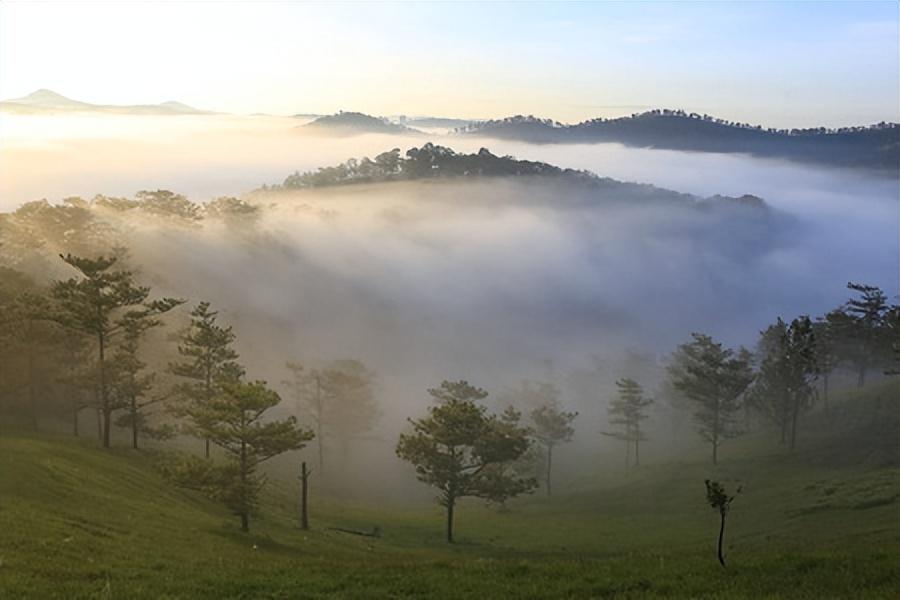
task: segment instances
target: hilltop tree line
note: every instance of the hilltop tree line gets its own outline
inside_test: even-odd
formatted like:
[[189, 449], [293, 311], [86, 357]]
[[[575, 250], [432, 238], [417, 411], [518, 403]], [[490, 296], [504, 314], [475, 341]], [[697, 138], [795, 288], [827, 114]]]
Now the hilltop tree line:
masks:
[[346, 184], [419, 179], [438, 177], [471, 176], [541, 176], [570, 177], [578, 179], [597, 179], [596, 175], [587, 172], [561, 168], [543, 162], [518, 160], [510, 156], [499, 157], [484, 148], [473, 154], [458, 153], [447, 147], [427, 143], [419, 148], [411, 148], [402, 156], [399, 147], [377, 155], [373, 160], [366, 157], [359, 159], [352, 158], [339, 165], [302, 173], [296, 172], [286, 178], [280, 188], [287, 189], [298, 189]]
[[647, 111], [635, 112], [628, 116], [611, 118], [597, 117], [569, 125], [547, 118], [540, 118], [533, 115], [516, 115], [503, 118], [472, 122], [453, 130], [457, 133], [469, 133], [482, 131], [501, 125], [536, 125], [561, 129], [570, 129], [588, 128], [592, 125], [640, 120], [652, 117], [675, 117], [719, 125], [726, 127], [758, 131], [785, 136], [805, 136], [847, 134], [874, 130], [878, 131], [896, 129], [899, 124], [884, 122], [862, 126], [796, 128], [776, 128], [719, 118], [711, 115], [685, 111], [681, 109], [652, 109]]
[[769, 128], [718, 119], [710, 116], [676, 110], [655, 110], [615, 119], [594, 119], [570, 125], [531, 116], [518, 116], [470, 124], [455, 131], [460, 135], [480, 135], [529, 143], [618, 143], [635, 147], [726, 153], [742, 153], [822, 164], [896, 172], [900, 163], [900, 124], [883, 122], [863, 127], [788, 129]]

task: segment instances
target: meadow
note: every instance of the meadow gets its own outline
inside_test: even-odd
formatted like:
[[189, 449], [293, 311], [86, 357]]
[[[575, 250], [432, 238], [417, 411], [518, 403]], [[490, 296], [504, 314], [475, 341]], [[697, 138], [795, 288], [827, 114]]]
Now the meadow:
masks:
[[[250, 535], [220, 506], [194, 492], [178, 488], [159, 474], [160, 451], [102, 450], [93, 441], [4, 430], [0, 435], [0, 596], [7, 598], [548, 598], [892, 598], [900, 589], [900, 474], [896, 468], [896, 436], [879, 437], [872, 431], [897, 419], [899, 387], [892, 381], [847, 394], [828, 416], [815, 414], [803, 446], [792, 454], [773, 445], [770, 434], [752, 434], [735, 441], [718, 468], [692, 458], [648, 465], [614, 477], [585, 478], [549, 500], [538, 493], [500, 508], [469, 502], [459, 507], [456, 544], [444, 543], [439, 507], [418, 502], [351, 501], [326, 494], [313, 494], [311, 530], [300, 531], [297, 519], [297, 483], [288, 477], [271, 477]], [[730, 486], [744, 485], [733, 506], [726, 534], [727, 569], [719, 566], [714, 556], [719, 515], [704, 503], [703, 479], [712, 476]], [[349, 535], [331, 527], [369, 531], [376, 525], [381, 537]]]

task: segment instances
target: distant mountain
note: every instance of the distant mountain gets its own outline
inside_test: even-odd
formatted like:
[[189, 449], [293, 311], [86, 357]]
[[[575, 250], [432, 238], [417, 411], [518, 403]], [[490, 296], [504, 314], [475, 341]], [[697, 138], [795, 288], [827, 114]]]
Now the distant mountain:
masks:
[[725, 153], [744, 153], [762, 157], [781, 158], [834, 166], [900, 171], [900, 125], [893, 123], [880, 123], [869, 127], [794, 129], [776, 129], [724, 121], [705, 115], [667, 110], [655, 110], [622, 118], [589, 120], [573, 125], [566, 125], [546, 119], [521, 116], [475, 123], [457, 130], [460, 135], [475, 135], [534, 143], [597, 143], [612, 142], [634, 147]]
[[376, 117], [357, 112], [342, 112], [332, 115], [322, 116], [299, 127], [306, 132], [327, 135], [337, 135], [346, 136], [370, 133], [391, 134], [421, 134], [417, 130]]
[[767, 209], [768, 205], [760, 198], [748, 194], [737, 198], [719, 195], [703, 198], [646, 184], [630, 183], [599, 176], [589, 171], [568, 169], [537, 161], [519, 160], [509, 156], [500, 157], [483, 148], [477, 153], [468, 154], [458, 153], [447, 147], [427, 143], [419, 148], [411, 148], [402, 156], [398, 148], [380, 154], [373, 158], [351, 159], [337, 166], [320, 168], [316, 171], [292, 174], [280, 185], [264, 188], [269, 191], [315, 188], [368, 183], [446, 179], [473, 179], [489, 177], [534, 178], [566, 185], [568, 190], [576, 190], [572, 197], [578, 196], [589, 202], [600, 194], [605, 197], [628, 202], [686, 202], [698, 208], [732, 208], [758, 211]]
[[198, 109], [177, 101], [169, 101], [153, 105], [99, 105], [73, 100], [53, 91], [45, 89], [40, 89], [24, 97], [0, 102], [0, 110], [7, 112], [26, 113], [83, 112], [94, 112], [124, 114], [170, 114], [174, 115], [193, 114], [211, 114], [210, 112]]

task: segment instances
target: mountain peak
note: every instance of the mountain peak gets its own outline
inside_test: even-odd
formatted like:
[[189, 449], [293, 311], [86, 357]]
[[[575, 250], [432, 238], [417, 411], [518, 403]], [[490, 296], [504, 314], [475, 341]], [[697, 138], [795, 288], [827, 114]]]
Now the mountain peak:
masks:
[[41, 88], [21, 98], [10, 100], [10, 102], [34, 106], [55, 107], [63, 107], [80, 106], [84, 103], [73, 100], [54, 91], [45, 88]]

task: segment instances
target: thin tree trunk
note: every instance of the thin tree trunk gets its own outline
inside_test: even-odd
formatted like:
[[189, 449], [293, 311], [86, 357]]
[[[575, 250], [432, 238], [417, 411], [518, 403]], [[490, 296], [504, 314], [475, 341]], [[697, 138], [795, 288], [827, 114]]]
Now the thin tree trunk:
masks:
[[131, 414], [132, 438], [132, 443], [133, 449], [138, 450], [138, 414], [136, 398], [132, 395], [131, 400], [130, 398], [131, 404], [130, 408]]
[[639, 426], [637, 423], [635, 426], [635, 440], [634, 444], [635, 448], [635, 467], [639, 467], [639, 449], [640, 433]]
[[453, 543], [453, 529], [454, 509], [455, 499], [451, 498], [447, 501], [447, 506], [446, 535], [446, 539], [448, 543]]
[[712, 436], [712, 456], [713, 464], [717, 466], [717, 453], [719, 433], [719, 403], [717, 400], [715, 409]]
[[[205, 384], [204, 391], [206, 405], [208, 406], [212, 398], [212, 377], [211, 368], [207, 362], [204, 384]], [[210, 441], [208, 437], [205, 440], [205, 458], [210, 459]]]
[[308, 480], [309, 474], [305, 460], [301, 465], [301, 528], [303, 530], [309, 530], [308, 515]]
[[321, 387], [320, 376], [317, 371], [315, 376], [316, 386], [316, 424], [317, 430], [316, 434], [318, 461], [320, 475], [324, 475], [324, 454], [323, 427], [322, 422], [323, 418], [321, 400]]
[[[39, 427], [38, 425], [37, 398], [35, 386], [36, 379], [35, 374], [35, 370], [34, 349], [30, 342], [27, 347], [28, 391], [29, 389], [29, 410], [32, 429], [37, 432]], [[29, 319], [28, 334], [30, 340], [33, 339], [32, 324]]]
[[[249, 510], [248, 506], [247, 465], [247, 461], [246, 444], [242, 439], [240, 450], [239, 462], [241, 486], [241, 510], [240, 514], [241, 520], [241, 528], [243, 532], [249, 532], [249, 520], [248, 516]], [[242, 429], [246, 427], [246, 423], [242, 423]]]
[[796, 445], [797, 429], [799, 414], [799, 406], [794, 406], [791, 417], [790, 445], [790, 450], [794, 452]]
[[723, 551], [723, 546], [725, 526], [725, 521], [726, 517], [724, 512], [721, 512], [720, 529], [718, 538], [717, 553], [720, 564], [724, 567], [726, 566], [725, 563]]
[[104, 448], [110, 448], [110, 432], [111, 410], [109, 403], [109, 397], [107, 387], [105, 361], [105, 334], [98, 334], [99, 352], [100, 385], [101, 405], [101, 410], [103, 418], [102, 439], [102, 444]]
[[546, 478], [546, 486], [547, 496], [551, 497], [552, 493], [551, 484], [552, 455], [553, 445], [547, 445], [547, 455]]

